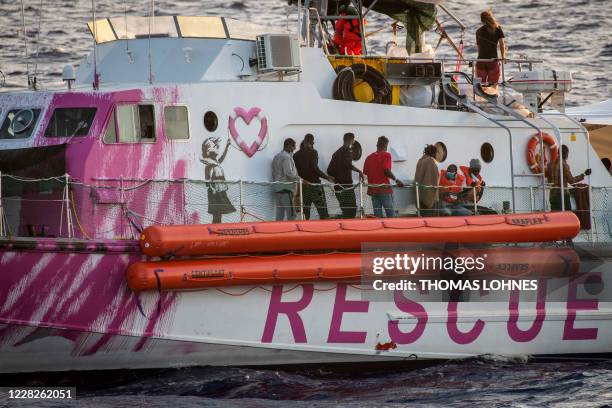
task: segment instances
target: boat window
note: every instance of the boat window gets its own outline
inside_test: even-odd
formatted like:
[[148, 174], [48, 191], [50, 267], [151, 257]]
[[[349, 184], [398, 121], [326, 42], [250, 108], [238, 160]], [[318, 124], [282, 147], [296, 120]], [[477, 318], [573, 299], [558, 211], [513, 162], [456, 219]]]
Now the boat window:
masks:
[[204, 116], [204, 125], [206, 129], [210, 132], [214, 132], [217, 129], [218, 125], [218, 119], [216, 114], [212, 111], [207, 111]]
[[39, 109], [34, 109], [27, 108], [23, 109], [17, 109], [9, 110], [0, 129], [0, 139], [22, 139], [29, 138], [32, 134], [36, 126], [41, 110]]
[[88, 27], [93, 37], [95, 31], [95, 39], [97, 43], [102, 43], [116, 40], [115, 35], [108, 19], [104, 18], [95, 21], [95, 28], [93, 22], [88, 22]]
[[149, 34], [153, 38], [166, 37], [178, 37], [176, 26], [173, 16], [157, 16], [152, 18], [133, 16], [124, 16], [109, 19], [116, 34], [118, 39], [125, 39], [148, 38]]
[[484, 143], [481, 147], [481, 158], [482, 158], [484, 162], [489, 163], [493, 161], [494, 155], [494, 150], [491, 144], [489, 143]]
[[116, 113], [112, 112], [110, 119], [105, 132], [104, 137], [103, 139], [105, 143], [117, 143], [115, 114]]
[[[231, 18], [225, 18], [225, 22], [228, 30], [229, 36], [232, 39], [243, 40], [255, 40], [257, 36], [263, 34], [262, 27], [261, 25], [233, 19]], [[279, 30], [271, 29], [266, 28], [265, 33], [282, 33]]]
[[154, 106], [149, 104], [140, 104], [136, 105], [128, 104], [117, 106], [115, 113], [112, 116], [104, 136], [105, 143], [126, 143], [149, 142], [155, 141], [155, 129]]
[[226, 38], [226, 33], [221, 17], [208, 17], [186, 16], [177, 16], [177, 20], [179, 27], [181, 36], [184, 37], [207, 38]]
[[85, 136], [89, 133], [90, 128], [94, 120], [97, 109], [95, 108], [59, 108], [55, 109], [45, 132], [45, 137], [62, 137]]
[[164, 110], [164, 120], [166, 137], [170, 140], [189, 139], [189, 118], [187, 106], [166, 106]]
[[435, 145], [437, 149], [436, 158], [436, 160], [440, 163], [444, 162], [446, 160], [447, 156], [447, 148], [444, 143], [438, 141]]

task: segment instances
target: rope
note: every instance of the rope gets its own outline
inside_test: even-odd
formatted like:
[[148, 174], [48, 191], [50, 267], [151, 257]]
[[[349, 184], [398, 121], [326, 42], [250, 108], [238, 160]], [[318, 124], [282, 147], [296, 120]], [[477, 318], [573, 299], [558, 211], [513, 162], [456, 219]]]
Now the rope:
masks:
[[82, 235], [87, 239], [91, 239], [89, 235], [81, 225], [77, 210], [76, 209], [74, 197], [74, 193], [71, 188], [70, 192], [71, 198], [71, 205], [75, 220], [79, 229], [80, 230]]

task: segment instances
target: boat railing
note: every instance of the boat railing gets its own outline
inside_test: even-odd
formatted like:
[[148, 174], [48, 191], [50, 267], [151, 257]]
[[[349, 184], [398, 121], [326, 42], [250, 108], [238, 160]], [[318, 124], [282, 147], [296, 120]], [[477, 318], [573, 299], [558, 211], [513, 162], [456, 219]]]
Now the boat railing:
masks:
[[[342, 218], [342, 211], [336, 193], [349, 189], [355, 198], [354, 204], [345, 204], [345, 209], [356, 217], [367, 218], [374, 216], [374, 208], [367, 188], [381, 186], [360, 182], [348, 187], [330, 184], [280, 183], [239, 180], [211, 181], [186, 179], [156, 180], [121, 178], [94, 179], [91, 183], [84, 183], [69, 176], [34, 179], [2, 174], [0, 202], [0, 235], [6, 237], [23, 237], [46, 236], [85, 239], [136, 239], [143, 228], [150, 225], [192, 224], [218, 222], [274, 221], [279, 207], [278, 192], [294, 191], [292, 203], [286, 205], [286, 213], [300, 219], [310, 218], [319, 220], [318, 204], [332, 218]], [[508, 186], [486, 186], [480, 200], [469, 200], [461, 204], [478, 214], [491, 213], [526, 213], [550, 211], [549, 198], [556, 188], [536, 186], [514, 187], [516, 205], [512, 207], [512, 188]], [[590, 226], [590, 231], [585, 229], [580, 239], [595, 242], [612, 242], [612, 187], [591, 187], [590, 206], [583, 191], [589, 186], [579, 186], [571, 190], [577, 201], [573, 206], [584, 227]], [[436, 186], [417, 186], [412, 183], [403, 187], [391, 186], [396, 216], [439, 216], [440, 210], [423, 208], [419, 203], [421, 194]], [[305, 203], [313, 203], [309, 212], [301, 209]]]

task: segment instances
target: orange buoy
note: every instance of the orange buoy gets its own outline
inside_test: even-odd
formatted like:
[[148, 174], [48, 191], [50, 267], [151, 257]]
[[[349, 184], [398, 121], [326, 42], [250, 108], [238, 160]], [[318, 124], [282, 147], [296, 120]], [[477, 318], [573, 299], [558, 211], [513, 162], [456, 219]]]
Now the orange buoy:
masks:
[[471, 243], [539, 242], [571, 239], [579, 233], [580, 225], [576, 216], [571, 212], [556, 212], [554, 213], [468, 216], [464, 217], [399, 218], [381, 219], [353, 219], [269, 222], [196, 225], [151, 226], [142, 231], [140, 242], [142, 251], [148, 256], [186, 256], [257, 253], [279, 253], [312, 250], [316, 251], [329, 250], [355, 251], [361, 249], [362, 243], [375, 242], [448, 242]]
[[[296, 254], [234, 257], [148, 262], [136, 262], [129, 266], [127, 273], [128, 287], [137, 292], [151, 290], [183, 290], [230, 286], [319, 281], [367, 281], [381, 278], [414, 279], [438, 277], [441, 273], [462, 275], [468, 278], [472, 277], [499, 276], [509, 278], [535, 278], [567, 276], [578, 272], [579, 258], [575, 251], [569, 248], [544, 248], [493, 247], [482, 249], [430, 249], [397, 252], [383, 251], [363, 253]], [[375, 265], [381, 266], [382, 262], [376, 262], [375, 258], [396, 260], [399, 254], [400, 263], [385, 266], [384, 270], [376, 274]], [[418, 268], [412, 271], [411, 266], [415, 266], [414, 260], [420, 262]]]
[[[527, 146], [527, 162], [532, 173], [538, 174], [542, 172], [541, 166], [540, 147], [540, 139], [539, 134], [535, 134], [530, 139]], [[547, 145], [550, 150], [552, 161], [557, 160], [559, 153], [559, 147], [554, 137], [546, 133], [542, 133], [543, 142]], [[548, 162], [548, 158], [544, 151], [544, 166], [546, 166]]]

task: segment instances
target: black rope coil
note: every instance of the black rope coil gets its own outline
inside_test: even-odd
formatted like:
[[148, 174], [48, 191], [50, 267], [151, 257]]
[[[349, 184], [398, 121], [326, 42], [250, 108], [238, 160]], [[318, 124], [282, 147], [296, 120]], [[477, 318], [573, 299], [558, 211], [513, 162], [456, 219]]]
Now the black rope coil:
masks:
[[386, 104], [392, 104], [392, 97], [391, 86], [384, 76], [376, 69], [361, 63], [359, 64], [354, 64], [349, 67], [345, 67], [339, 71], [336, 79], [333, 85], [333, 96], [335, 100], [357, 101], [353, 90], [356, 80], [360, 79], [368, 84], [372, 89], [374, 93], [374, 99], [371, 103]]

